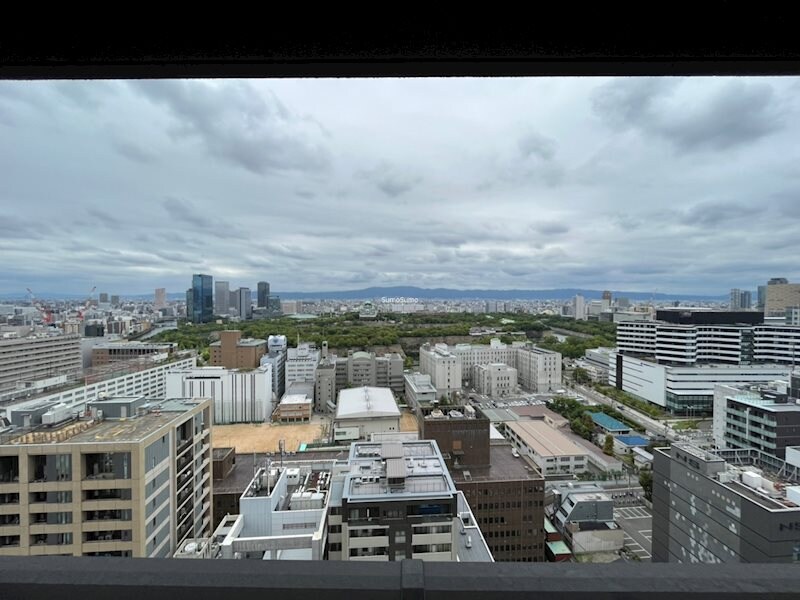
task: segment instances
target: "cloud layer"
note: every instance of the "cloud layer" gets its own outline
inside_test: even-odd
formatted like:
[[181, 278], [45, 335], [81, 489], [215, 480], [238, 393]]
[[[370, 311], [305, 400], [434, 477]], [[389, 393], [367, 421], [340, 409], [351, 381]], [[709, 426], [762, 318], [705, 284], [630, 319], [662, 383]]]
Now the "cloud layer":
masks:
[[110, 293], [145, 293], [157, 287], [182, 292], [196, 271], [250, 287], [266, 279], [276, 291], [332, 290], [374, 285], [475, 288], [577, 287], [720, 294], [732, 287], [753, 288], [774, 276], [800, 281], [794, 250], [800, 217], [800, 134], [798, 80], [787, 78], [474, 79], [55, 82], [0, 82], [0, 292], [87, 292], [93, 285]]

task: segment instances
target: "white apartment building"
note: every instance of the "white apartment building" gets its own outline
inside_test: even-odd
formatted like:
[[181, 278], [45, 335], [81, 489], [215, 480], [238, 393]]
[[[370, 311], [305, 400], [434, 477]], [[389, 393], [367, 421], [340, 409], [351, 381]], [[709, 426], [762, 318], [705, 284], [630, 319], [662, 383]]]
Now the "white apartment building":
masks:
[[52, 378], [61, 375], [74, 379], [80, 376], [82, 371], [82, 362], [79, 335], [63, 334], [38, 334], [29, 337], [0, 339], [0, 391], [12, 390], [19, 384]]
[[262, 422], [269, 420], [273, 410], [272, 369], [271, 364], [265, 364], [257, 369], [249, 370], [228, 369], [214, 366], [170, 371], [167, 375], [166, 398], [208, 398], [212, 400], [214, 424], [218, 425], [239, 423]]
[[573, 298], [572, 305], [572, 314], [575, 320], [587, 320], [587, 315], [588, 309], [584, 297], [581, 295], [577, 295]]
[[449, 397], [451, 393], [460, 391], [462, 387], [462, 364], [458, 356], [449, 350], [446, 344], [437, 344], [432, 347], [427, 343], [420, 347], [420, 371], [431, 376], [431, 382], [436, 389], [439, 396], [445, 395]]
[[285, 372], [285, 387], [288, 388], [291, 383], [298, 382], [315, 382], [315, 376], [317, 367], [320, 361], [320, 351], [313, 345], [309, 343], [302, 343], [296, 348], [288, 348], [287, 352]]
[[114, 396], [123, 397], [142, 396], [159, 399], [166, 397], [166, 373], [173, 369], [188, 369], [196, 366], [196, 356], [177, 360], [117, 377], [111, 378], [91, 384], [42, 395], [35, 398], [4, 407], [0, 407], [0, 416], [6, 415], [9, 410], [25, 409], [25, 407], [44, 404], [58, 405], [62, 404], [76, 411], [82, 410], [88, 402], [96, 400], [102, 396]]
[[472, 379], [475, 390], [481, 394], [485, 394], [493, 398], [497, 398], [510, 395], [516, 390], [517, 384], [517, 370], [502, 363], [493, 363], [484, 365], [474, 365]]

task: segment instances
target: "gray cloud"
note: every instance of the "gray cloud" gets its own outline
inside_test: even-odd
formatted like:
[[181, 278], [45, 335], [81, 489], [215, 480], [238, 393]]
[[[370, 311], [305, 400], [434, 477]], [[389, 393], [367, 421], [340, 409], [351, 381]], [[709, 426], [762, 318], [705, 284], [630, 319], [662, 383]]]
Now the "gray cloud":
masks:
[[133, 142], [122, 140], [113, 140], [112, 143], [114, 150], [124, 157], [136, 162], [147, 165], [156, 162], [156, 157], [153, 153], [149, 152]]
[[357, 177], [367, 179], [387, 196], [395, 198], [411, 190], [422, 181], [421, 177], [404, 172], [397, 167], [385, 162], [383, 162], [368, 170], [361, 170], [357, 172]]
[[676, 152], [689, 152], [705, 150], [724, 150], [752, 143], [778, 130], [782, 120], [782, 113], [775, 102], [775, 94], [772, 85], [761, 82], [728, 81], [713, 88], [711, 93], [702, 98], [691, 97], [680, 102], [674, 100], [680, 93], [681, 80], [657, 78], [634, 78], [614, 81], [597, 89], [591, 101], [595, 114], [618, 130], [637, 129], [645, 134], [663, 138], [672, 144]]
[[529, 228], [536, 232], [548, 235], [557, 235], [569, 232], [569, 226], [563, 223], [552, 221], [542, 221], [530, 225]]
[[680, 222], [685, 225], [704, 227], [718, 226], [730, 221], [750, 217], [759, 213], [760, 209], [755, 206], [745, 206], [733, 203], [714, 202], [695, 205], [688, 209], [680, 218]]
[[518, 145], [523, 158], [527, 158], [534, 156], [542, 160], [547, 161], [552, 160], [555, 155], [557, 145], [555, 140], [534, 132], [529, 132], [519, 140]]
[[259, 93], [249, 84], [242, 82], [219, 86], [196, 81], [149, 80], [130, 84], [142, 95], [153, 102], [167, 106], [178, 122], [175, 133], [179, 137], [192, 136], [200, 139], [210, 154], [259, 175], [279, 171], [324, 171], [330, 163], [329, 153], [321, 139], [326, 137], [310, 118], [295, 116], [273, 93]]

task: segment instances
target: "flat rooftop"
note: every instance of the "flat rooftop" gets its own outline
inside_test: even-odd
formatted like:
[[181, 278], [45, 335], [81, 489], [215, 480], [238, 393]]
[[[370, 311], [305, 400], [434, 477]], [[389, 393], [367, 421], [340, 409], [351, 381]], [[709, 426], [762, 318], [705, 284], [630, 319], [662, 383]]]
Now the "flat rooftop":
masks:
[[521, 456], [515, 457], [512, 452], [512, 446], [506, 442], [505, 444], [491, 444], [490, 449], [490, 467], [451, 469], [450, 473], [454, 481], [458, 483], [476, 482], [522, 480], [534, 480], [543, 478], [535, 465]]
[[[183, 413], [206, 401], [202, 399], [171, 399], [150, 404], [150, 410], [147, 414], [129, 417], [125, 419], [105, 419], [101, 421], [90, 418], [69, 421], [53, 427], [41, 426], [31, 429], [21, 431], [15, 437], [13, 432], [5, 436], [6, 443], [17, 445], [26, 445], [56, 443], [135, 443], [141, 441], [168, 424], [182, 417]], [[109, 398], [108, 403], [115, 403], [116, 398]]]
[[796, 403], [792, 398], [789, 398], [787, 403], [777, 403], [773, 400], [769, 399], [765, 399], [753, 394], [739, 394], [728, 397], [742, 404], [770, 412], [800, 412], [800, 404]]
[[506, 427], [517, 434], [526, 445], [534, 449], [537, 455], [548, 457], [587, 455], [587, 450], [574, 442], [558, 430], [553, 428], [542, 421], [519, 421], [506, 423]]

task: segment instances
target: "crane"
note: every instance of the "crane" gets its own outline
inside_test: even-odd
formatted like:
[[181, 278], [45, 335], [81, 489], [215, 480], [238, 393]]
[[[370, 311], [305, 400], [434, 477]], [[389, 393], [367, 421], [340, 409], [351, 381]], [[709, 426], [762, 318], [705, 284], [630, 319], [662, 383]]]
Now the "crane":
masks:
[[45, 304], [38, 300], [37, 301], [33, 292], [30, 288], [26, 288], [27, 291], [30, 297], [30, 301], [31, 305], [35, 307], [39, 311], [42, 316], [43, 323], [46, 325], [50, 325], [53, 321], [53, 317], [52, 312]]
[[89, 293], [88, 297], [84, 304], [83, 308], [78, 310], [78, 319], [82, 321], [84, 318], [84, 314], [88, 309], [90, 305], [92, 300], [92, 296], [96, 289], [96, 286], [93, 286]]

